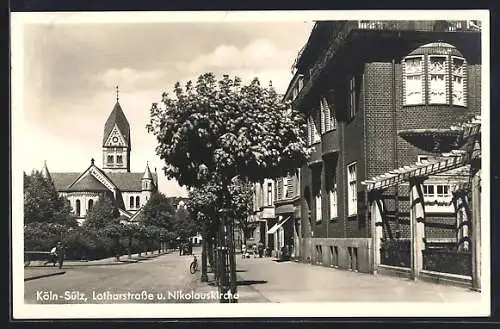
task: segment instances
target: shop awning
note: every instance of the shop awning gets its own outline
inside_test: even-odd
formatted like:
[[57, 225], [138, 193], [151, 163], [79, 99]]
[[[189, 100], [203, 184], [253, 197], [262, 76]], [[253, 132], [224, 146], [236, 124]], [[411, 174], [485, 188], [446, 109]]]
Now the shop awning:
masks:
[[291, 216], [288, 217], [280, 222], [277, 223], [273, 226], [267, 231], [267, 234], [273, 234], [289, 219], [290, 219]]

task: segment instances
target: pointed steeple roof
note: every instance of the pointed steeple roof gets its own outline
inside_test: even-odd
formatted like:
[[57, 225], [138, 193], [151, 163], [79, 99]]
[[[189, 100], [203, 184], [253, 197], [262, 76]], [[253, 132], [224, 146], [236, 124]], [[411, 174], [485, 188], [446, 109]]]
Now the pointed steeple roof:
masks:
[[125, 141], [130, 148], [131, 143], [130, 142], [130, 126], [128, 121], [117, 99], [114, 107], [107, 120], [105, 124], [104, 130], [103, 141], [103, 145], [105, 144], [109, 136], [115, 125], [116, 125], [125, 139]]
[[50, 173], [48, 169], [46, 161], [44, 161], [44, 163], [41, 173], [44, 178], [50, 180], [52, 180]]
[[153, 175], [151, 173], [148, 162], [143, 176], [142, 179], [146, 179], [153, 180]]

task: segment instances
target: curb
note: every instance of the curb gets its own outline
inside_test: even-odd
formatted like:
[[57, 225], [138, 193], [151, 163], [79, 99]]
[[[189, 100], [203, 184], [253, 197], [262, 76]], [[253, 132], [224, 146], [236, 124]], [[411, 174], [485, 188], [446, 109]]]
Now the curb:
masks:
[[61, 272], [52, 273], [29, 277], [24, 279], [24, 281], [28, 281], [42, 278], [54, 276], [58, 275], [62, 275], [66, 273], [65, 271], [61, 271]]

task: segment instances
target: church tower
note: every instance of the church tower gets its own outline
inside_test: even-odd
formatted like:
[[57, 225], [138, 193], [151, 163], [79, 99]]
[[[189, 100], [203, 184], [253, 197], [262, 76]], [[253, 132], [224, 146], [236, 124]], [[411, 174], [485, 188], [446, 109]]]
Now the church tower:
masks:
[[141, 194], [141, 199], [143, 202], [141, 206], [147, 203], [153, 191], [156, 190], [155, 182], [150, 170], [148, 163], [147, 165], [144, 174], [141, 180], [142, 189]]
[[105, 124], [103, 139], [103, 169], [109, 172], [130, 172], [130, 155], [131, 151], [130, 126], [119, 103], [119, 94], [118, 87], [116, 87], [117, 91], [116, 103]]

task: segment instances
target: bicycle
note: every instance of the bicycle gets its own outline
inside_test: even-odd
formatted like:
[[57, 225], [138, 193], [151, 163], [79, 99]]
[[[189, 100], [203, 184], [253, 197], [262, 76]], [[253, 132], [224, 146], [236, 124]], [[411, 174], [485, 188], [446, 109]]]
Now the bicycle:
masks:
[[198, 263], [197, 258], [195, 255], [194, 258], [190, 265], [190, 273], [192, 274], [196, 273], [197, 270], [198, 272]]

